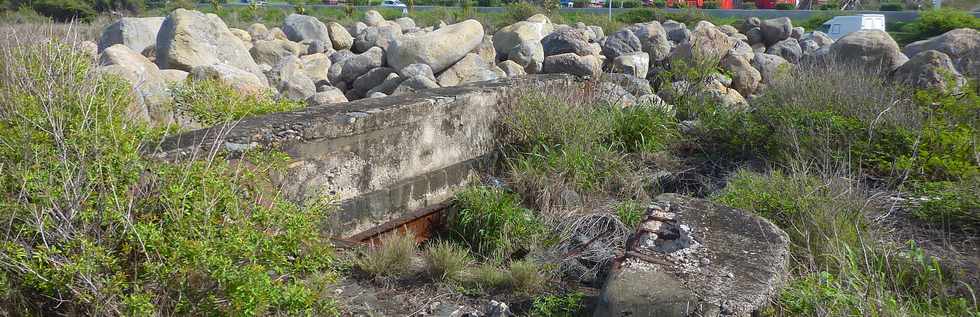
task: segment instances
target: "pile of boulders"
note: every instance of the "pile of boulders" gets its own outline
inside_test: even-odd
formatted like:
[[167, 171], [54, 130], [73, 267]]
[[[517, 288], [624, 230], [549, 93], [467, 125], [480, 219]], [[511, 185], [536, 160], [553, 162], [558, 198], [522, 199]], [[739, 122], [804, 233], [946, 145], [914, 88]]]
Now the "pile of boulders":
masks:
[[[500, 29], [491, 35], [475, 20], [420, 28], [408, 16], [389, 21], [375, 11], [368, 11], [362, 21], [346, 27], [335, 22], [324, 23], [311, 16], [290, 14], [279, 28], [256, 23], [243, 30], [228, 27], [218, 16], [179, 8], [166, 17], [122, 18], [105, 29], [98, 44], [100, 70], [121, 76], [132, 83], [141, 103], [132, 113], [153, 122], [168, 121], [169, 86], [187, 80], [218, 80], [245, 94], [275, 93], [280, 98], [304, 100], [313, 107], [357, 99], [411, 93], [418, 90], [539, 73], [565, 73], [583, 77], [615, 79], [601, 85], [608, 95], [625, 103], [670, 101], [667, 94], [655, 95], [649, 83], [676, 62], [724, 69], [700, 90], [726, 107], [747, 106], [746, 100], [779, 78], [778, 73], [800, 63], [836, 58], [886, 70], [894, 79], [923, 87], [958, 87], [966, 76], [980, 76], [980, 30], [958, 29], [935, 38], [910, 44], [903, 51], [886, 32], [867, 30], [853, 33], [835, 41], [824, 33], [793, 26], [788, 18], [762, 20], [750, 17], [736, 27], [701, 21], [690, 28], [676, 21], [637, 23], [611, 33], [597, 26], [556, 24], [539, 14]], [[676, 82], [673, 87], [690, 87], [690, 83]]]

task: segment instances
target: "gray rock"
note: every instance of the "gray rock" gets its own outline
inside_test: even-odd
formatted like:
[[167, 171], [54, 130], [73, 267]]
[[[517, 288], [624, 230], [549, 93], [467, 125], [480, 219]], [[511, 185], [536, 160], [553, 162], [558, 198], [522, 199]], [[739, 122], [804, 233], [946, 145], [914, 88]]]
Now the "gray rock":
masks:
[[896, 81], [919, 88], [933, 89], [937, 89], [941, 91], [958, 90], [961, 86], [965, 84], [966, 80], [955, 68], [951, 58], [947, 54], [934, 50], [927, 50], [914, 56], [906, 63], [894, 70], [891, 76]]
[[378, 98], [387, 97], [388, 95], [384, 93], [380, 92], [374, 92], [367, 96], [367, 98]]
[[863, 30], [851, 33], [839, 39], [831, 45], [829, 54], [834, 57], [839, 61], [849, 63], [856, 63], [864, 67], [879, 68], [885, 71], [890, 71], [905, 63], [908, 59], [900, 50], [897, 44], [888, 33], [878, 30]]
[[775, 82], [779, 78], [781, 73], [785, 73], [792, 69], [792, 64], [791, 64], [783, 58], [777, 55], [774, 55], [762, 53], [757, 53], [751, 62], [752, 66], [759, 71], [762, 78], [762, 82], [768, 84]]
[[327, 27], [328, 31], [331, 42], [334, 49], [339, 51], [342, 50], [347, 50], [351, 49], [353, 45], [354, 39], [348, 31], [343, 26], [338, 23], [334, 22], [328, 22]]
[[434, 73], [439, 73], [463, 58], [466, 54], [479, 46], [483, 40], [484, 32], [482, 25], [474, 20], [467, 20], [456, 24], [449, 25], [427, 34], [413, 37], [402, 38], [395, 42], [388, 50], [387, 60], [389, 65], [396, 69], [401, 69], [411, 64], [419, 63], [429, 65]]
[[286, 35], [288, 40], [295, 42], [301, 42], [309, 40], [317, 40], [327, 44], [332, 47], [328, 29], [327, 26], [316, 18], [311, 16], [296, 14], [295, 13], [287, 16], [284, 20], [282, 30]]
[[269, 32], [268, 28], [264, 25], [260, 23], [252, 23], [246, 30], [250, 35], [253, 40], [267, 40], [271, 39], [269, 36]]
[[642, 50], [648, 54], [651, 63], [662, 61], [668, 57], [670, 53], [670, 44], [665, 29], [656, 21], [634, 24], [628, 27], [640, 41]]
[[965, 75], [972, 78], [980, 78], [980, 31], [974, 29], [963, 28], [952, 30], [938, 36], [925, 40], [917, 41], [906, 46], [903, 51], [906, 56], [912, 57], [922, 52], [929, 50], [935, 50], [944, 53], [950, 57], [953, 63], [960, 72]]
[[793, 28], [791, 20], [787, 17], [781, 17], [779, 18], [769, 19], [761, 21], [760, 27], [763, 37], [764, 43], [768, 46], [789, 38]]
[[473, 82], [492, 80], [500, 78], [500, 74], [494, 71], [491, 65], [475, 54], [469, 53], [458, 62], [448, 69], [444, 71], [437, 77], [439, 85], [445, 87], [458, 85]]
[[338, 63], [349, 58], [353, 57], [357, 55], [351, 51], [347, 50], [340, 50], [342, 51], [337, 51], [327, 56], [330, 58], [330, 59], [332, 63]]
[[506, 60], [501, 62], [496, 65], [503, 70], [507, 77], [515, 77], [522, 76], [527, 74], [523, 67], [515, 62], [510, 60]]
[[274, 27], [270, 29], [269, 28], [268, 36], [267, 34], [268, 40], [288, 40], [288, 38], [282, 29], [278, 27]]
[[189, 77], [189, 73], [185, 71], [173, 69], [163, 69], [165, 70], [160, 70], [160, 74], [164, 81], [168, 84], [175, 84], [183, 82]]
[[344, 95], [342, 91], [334, 87], [325, 86], [324, 90], [317, 92], [306, 100], [308, 106], [322, 106], [339, 103], [344, 103], [349, 101]]
[[317, 40], [308, 40], [300, 44], [307, 46], [307, 51], [300, 55], [305, 55], [323, 53], [329, 52], [333, 51], [332, 47], [330, 44]]
[[748, 96], [754, 93], [758, 87], [762, 77], [761, 73], [753, 67], [749, 61], [742, 56], [729, 54], [721, 60], [720, 66], [732, 75], [732, 84], [729, 86], [738, 91], [741, 95]]
[[303, 46], [301, 44], [285, 40], [258, 40], [253, 43], [253, 47], [249, 51], [254, 61], [261, 64], [276, 65], [284, 58], [288, 56], [298, 56], [305, 51]]
[[763, 35], [761, 28], [756, 27], [748, 30], [745, 35], [746, 35], [746, 41], [751, 45], [764, 44], [764, 40]]
[[735, 44], [729, 52], [729, 55], [736, 55], [745, 58], [746, 60], [750, 60], [754, 57], [755, 53], [753, 49], [747, 42], [741, 41], [736, 41]]
[[672, 41], [676, 43], [681, 43], [686, 41], [691, 37], [691, 32], [687, 29], [685, 24], [676, 21], [668, 20], [663, 23], [662, 26], [665, 30], [667, 34], [668, 40]]
[[374, 10], [368, 10], [365, 14], [363, 21], [366, 25], [370, 27], [375, 26], [380, 26], [386, 22], [385, 18], [378, 12]]
[[413, 76], [401, 82], [401, 83], [394, 91], [391, 95], [398, 95], [402, 94], [413, 93], [420, 90], [436, 88], [440, 87], [436, 82], [427, 78], [423, 76]]
[[621, 55], [642, 51], [642, 46], [638, 37], [629, 29], [623, 29], [608, 36], [602, 44], [602, 54], [609, 59], [614, 59]]
[[181, 9], [176, 9], [165, 19], [158, 34], [156, 47], [157, 53], [156, 63], [162, 68], [171, 68], [191, 71], [194, 67], [222, 63], [253, 73], [264, 81], [264, 75], [241, 41], [233, 35], [223, 21], [215, 15], [206, 15], [200, 12]]
[[524, 67], [525, 72], [533, 74], [541, 72], [545, 56], [542, 44], [538, 41], [532, 40], [524, 41], [515, 46], [507, 53], [508, 59]]
[[417, 28], [415, 21], [412, 18], [408, 17], [402, 17], [395, 19], [394, 23], [396, 23], [400, 26], [402, 30], [405, 30]]
[[498, 61], [497, 53], [493, 46], [492, 35], [486, 34], [481, 42], [471, 53], [474, 53], [478, 55], [485, 61], [492, 63]]
[[802, 27], [796, 26], [798, 27], [793, 27], [791, 30], [790, 37], [796, 39], [801, 39], [804, 33], [805, 33], [805, 29]]
[[[236, 36], [243, 44], [246, 48], [250, 49], [252, 46], [252, 42], [251, 35], [247, 31], [235, 28], [229, 28], [232, 34]], [[153, 46], [155, 52], [155, 43]]]
[[594, 55], [582, 56], [572, 53], [561, 54], [545, 57], [543, 65], [543, 73], [564, 73], [582, 77], [589, 76], [594, 78], [601, 74], [601, 62], [598, 57]]
[[734, 41], [715, 27], [703, 27], [695, 29], [690, 40], [679, 44], [672, 53], [672, 57], [682, 59], [690, 63], [696, 61], [718, 61], [734, 47], [736, 41]]
[[205, 65], [196, 67], [190, 73], [190, 77], [195, 80], [215, 80], [231, 87], [240, 93], [248, 95], [258, 95], [263, 94], [269, 91], [268, 87], [265, 83], [265, 78], [260, 78], [253, 73], [242, 70], [230, 65], [218, 63], [218, 64]]
[[362, 33], [368, 28], [370, 27], [365, 24], [365, 23], [358, 21], [353, 24], [348, 30], [352, 38]]
[[340, 66], [339, 78], [335, 81], [332, 77], [329, 82], [334, 83], [338, 81], [352, 82], [357, 78], [366, 73], [371, 69], [382, 66], [384, 54], [382, 49], [378, 47], [373, 47], [363, 53], [338, 62], [331, 66], [331, 69], [337, 65]]
[[406, 78], [399, 76], [396, 72], [388, 75], [384, 81], [380, 84], [369, 90], [365, 95], [370, 95], [375, 92], [379, 92], [384, 93], [387, 95], [391, 95], [394, 91], [401, 83]]
[[332, 63], [325, 53], [318, 53], [300, 57], [303, 64], [303, 69], [306, 74], [314, 83], [317, 87], [324, 85], [329, 84], [329, 78], [328, 73]]
[[98, 43], [98, 50], [101, 51], [115, 44], [121, 44], [126, 46], [136, 52], [141, 52], [148, 46], [155, 45], [158, 32], [164, 21], [165, 17], [149, 17], [147, 18], [122, 18], [111, 24], [104, 29]]
[[[614, 265], [600, 294], [593, 316], [600, 317], [623, 316], [748, 316], [766, 305], [775, 297], [788, 278], [789, 250], [789, 239], [786, 233], [764, 218], [705, 200], [673, 194], [662, 194], [655, 199], [655, 204], [647, 210], [647, 214], [674, 219], [674, 222], [663, 222], [650, 218], [639, 225], [646, 231], [638, 231], [629, 239], [640, 243]], [[651, 232], [671, 232], [671, 234], [647, 234]], [[650, 257], [658, 262], [645, 261]]]
[[403, 77], [408, 78], [416, 76], [422, 76], [427, 78], [435, 82], [436, 79], [430, 65], [417, 63], [415, 64], [411, 64], [397, 71]]
[[612, 71], [634, 76], [641, 78], [646, 78], [650, 63], [650, 59], [647, 53], [643, 52], [635, 52], [633, 53], [621, 55], [615, 58], [612, 63]]
[[353, 82], [351, 87], [356, 94], [365, 94], [372, 89], [381, 84], [387, 79], [390, 74], [396, 73], [394, 69], [387, 67], [377, 67], [379, 68], [374, 68], [359, 77]]
[[400, 27], [396, 24], [392, 23], [386, 23], [384, 25], [369, 27], [355, 37], [354, 42], [353, 51], [359, 53], [364, 52], [373, 47], [379, 47], [385, 50], [388, 50], [389, 46], [400, 38], [402, 34]]
[[122, 44], [116, 44], [104, 49], [99, 59], [100, 70], [106, 73], [111, 73], [123, 78], [131, 85], [135, 92], [136, 102], [127, 111], [131, 118], [156, 124], [161, 123], [166, 123], [165, 116], [167, 105], [173, 100], [167, 83], [158, 67], [146, 58]]
[[571, 28], [561, 28], [544, 37], [541, 41], [541, 44], [544, 52], [544, 56], [548, 56], [569, 53], [574, 53], [580, 55], [588, 55], [592, 54], [591, 48], [589, 44], [588, 36], [583, 30]]
[[630, 75], [617, 73], [606, 73], [602, 75], [602, 79], [616, 84], [625, 89], [626, 91], [635, 96], [639, 96], [648, 95], [653, 93], [649, 83], [646, 79]]
[[279, 64], [275, 65], [269, 73], [270, 83], [278, 89], [281, 97], [297, 100], [305, 100], [316, 93], [316, 87], [312, 79], [307, 76], [304, 70], [302, 61], [297, 56], [287, 56], [281, 60]]
[[788, 38], [774, 44], [767, 49], [766, 53], [775, 55], [779, 55], [791, 63], [798, 64], [803, 54], [802, 49], [797, 40], [793, 38]]
[[824, 33], [819, 31], [815, 31], [810, 33], [805, 34], [799, 41], [799, 45], [800, 45], [804, 55], [812, 55], [818, 50], [824, 47], [828, 47], [829, 45], [833, 44], [834, 40]]
[[493, 45], [499, 55], [508, 54], [512, 48], [525, 41], [539, 41], [553, 31], [553, 25], [549, 22], [542, 22], [521, 21], [502, 28], [495, 33], [493, 39]]

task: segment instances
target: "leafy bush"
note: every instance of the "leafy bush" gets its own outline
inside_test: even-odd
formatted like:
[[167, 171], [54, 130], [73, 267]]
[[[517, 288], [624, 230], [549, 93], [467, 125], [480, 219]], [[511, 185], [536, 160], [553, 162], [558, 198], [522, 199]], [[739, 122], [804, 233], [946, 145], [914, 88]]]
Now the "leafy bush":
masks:
[[286, 99], [276, 100], [268, 93], [246, 94], [240, 93], [233, 88], [216, 80], [204, 80], [202, 81], [189, 81], [178, 84], [173, 87], [174, 102], [172, 107], [177, 111], [188, 115], [203, 126], [209, 126], [260, 114], [293, 110], [305, 107], [303, 103]]
[[881, 11], [900, 11], [904, 10], [904, 8], [902, 4], [898, 3], [882, 3], [879, 7], [880, 12]]
[[654, 7], [659, 8], [666, 8], [666, 1], [664, 0], [654, 0], [653, 3]]
[[580, 292], [573, 292], [568, 294], [558, 295], [549, 295], [535, 298], [531, 307], [530, 316], [539, 317], [570, 317], [582, 315], [584, 294]]
[[87, 3], [80, 0], [36, 0], [31, 3], [33, 9], [42, 15], [50, 17], [59, 22], [66, 22], [74, 20], [79, 20], [83, 22], [89, 22], [96, 16], [97, 12]]
[[91, 57], [66, 45], [50, 42], [0, 48], [5, 59], [0, 60], [0, 151], [0, 164], [5, 168], [0, 180], [0, 217], [6, 220], [0, 225], [0, 279], [5, 283], [0, 305], [17, 315], [63, 314], [68, 315], [261, 315], [330, 314], [333, 304], [320, 294], [331, 280], [332, 247], [320, 234], [319, 224], [329, 210], [329, 201], [312, 201], [300, 206], [264, 189], [270, 180], [267, 173], [285, 166], [284, 154], [248, 152], [238, 158], [255, 163], [253, 169], [230, 163], [222, 152], [212, 161], [203, 160], [167, 162], [142, 157], [143, 144], [155, 144], [154, 136], [163, 134], [125, 116], [133, 101], [129, 84], [116, 78], [94, 74]]
[[543, 13], [543, 9], [527, 2], [519, 1], [505, 6], [505, 24], [509, 25], [526, 19], [536, 14]]
[[918, 218], [927, 221], [943, 225], [947, 227], [964, 229], [973, 233], [980, 232], [980, 195], [977, 191], [980, 186], [980, 176], [956, 181], [947, 181], [925, 182], [913, 184], [911, 190], [914, 195], [918, 196], [920, 200], [911, 213]]
[[643, 23], [651, 21], [658, 20], [659, 13], [655, 9], [645, 8], [639, 9], [632, 9], [622, 13], [615, 16], [615, 19], [621, 22], [626, 23]]
[[902, 35], [895, 39], [900, 43], [908, 43], [936, 36], [957, 28], [969, 28], [976, 29], [980, 28], [980, 19], [965, 11], [945, 8], [941, 9], [920, 11], [919, 18], [901, 27]]
[[702, 9], [716, 9], [720, 8], [720, 4], [718, 2], [714, 1], [705, 1], [704, 3], [703, 1]]
[[795, 10], [796, 8], [795, 4], [791, 3], [777, 3], [774, 8], [777, 10]]
[[623, 8], [638, 8], [643, 6], [643, 3], [639, 0], [622, 0], [621, 3], [620, 7]]
[[444, 241], [440, 241], [429, 245], [424, 252], [423, 257], [426, 263], [426, 269], [428, 274], [432, 279], [442, 281], [460, 281], [467, 266], [471, 261], [467, 250], [453, 243]]
[[542, 229], [531, 210], [524, 208], [520, 206], [520, 199], [516, 194], [510, 193], [498, 188], [478, 186], [474, 186], [464, 189], [455, 196], [454, 211], [450, 216], [448, 222], [448, 229], [451, 237], [468, 245], [470, 249], [481, 255], [488, 256], [497, 255], [506, 256], [518, 250], [526, 248], [532, 245], [534, 236], [539, 233]]
[[808, 315], [820, 313], [831, 315], [852, 315], [875, 310], [885, 315], [970, 315], [972, 308], [964, 293], [957, 293], [953, 276], [941, 268], [935, 258], [924, 255], [919, 247], [892, 244], [872, 227], [869, 215], [879, 212], [884, 205], [874, 200], [873, 195], [846, 177], [834, 176], [814, 177], [799, 173], [787, 175], [777, 171], [767, 175], [741, 171], [736, 173], [722, 192], [713, 198], [724, 204], [764, 216], [786, 230], [790, 237], [794, 273], [796, 277], [782, 293], [777, 304], [779, 309], [792, 315]]
[[359, 257], [355, 261], [354, 265], [372, 277], [381, 280], [403, 277], [411, 272], [412, 257], [417, 253], [417, 245], [413, 235], [408, 233], [393, 232], [383, 236], [378, 243], [369, 247], [361, 252]]

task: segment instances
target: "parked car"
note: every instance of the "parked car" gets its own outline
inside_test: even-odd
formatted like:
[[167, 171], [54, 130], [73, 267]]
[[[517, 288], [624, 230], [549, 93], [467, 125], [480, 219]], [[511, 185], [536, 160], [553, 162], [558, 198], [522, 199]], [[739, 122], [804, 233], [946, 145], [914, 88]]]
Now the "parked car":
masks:
[[833, 18], [822, 24], [819, 30], [830, 36], [835, 41], [848, 34], [862, 30], [866, 30], [871, 29], [885, 31], [885, 17], [881, 14], [860, 14], [862, 15], [844, 16], [838, 16]]
[[407, 9], [407, 5], [406, 5], [398, 0], [383, 0], [381, 4], [382, 7], [392, 7], [396, 8]]

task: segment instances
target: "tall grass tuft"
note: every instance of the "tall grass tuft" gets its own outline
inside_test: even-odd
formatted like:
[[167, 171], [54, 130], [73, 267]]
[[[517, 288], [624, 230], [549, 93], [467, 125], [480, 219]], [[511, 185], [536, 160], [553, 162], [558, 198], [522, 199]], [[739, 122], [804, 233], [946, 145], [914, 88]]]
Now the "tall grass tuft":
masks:
[[382, 281], [391, 279], [404, 277], [412, 272], [412, 258], [417, 254], [417, 245], [413, 234], [407, 233], [400, 233], [394, 232], [383, 236], [377, 245], [373, 245], [362, 251], [359, 257], [355, 260], [355, 264], [358, 268], [377, 280]]

